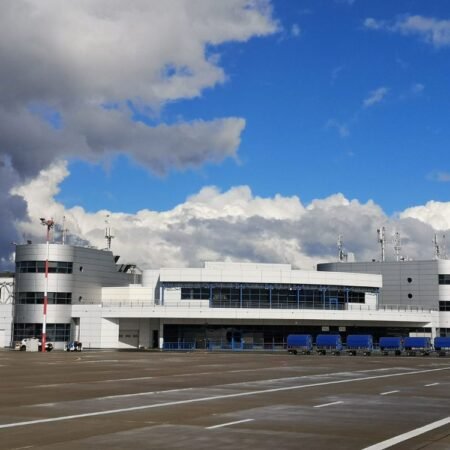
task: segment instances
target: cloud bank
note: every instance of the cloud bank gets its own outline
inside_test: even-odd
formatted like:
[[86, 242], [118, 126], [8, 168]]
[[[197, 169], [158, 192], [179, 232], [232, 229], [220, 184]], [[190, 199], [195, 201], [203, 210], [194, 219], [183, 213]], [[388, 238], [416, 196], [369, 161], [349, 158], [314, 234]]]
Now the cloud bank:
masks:
[[[212, 2], [208, 0], [174, 0], [167, 2], [136, 0], [132, 2], [102, 0], [61, 2], [57, 0], [5, 0], [0, 3], [0, 181], [0, 207], [4, 213], [1, 220], [0, 256], [9, 253], [11, 241], [16, 240], [15, 220], [25, 220], [26, 208], [24, 199], [9, 194], [12, 187], [37, 175], [57, 160], [75, 158], [95, 162], [103, 161], [118, 153], [125, 153], [152, 172], [158, 174], [198, 167], [208, 162], [220, 163], [223, 159], [236, 156], [246, 119], [238, 117], [222, 117], [162, 123], [159, 114], [167, 103], [201, 96], [204, 90], [225, 83], [228, 77], [220, 65], [219, 45], [229, 42], [244, 42], [252, 38], [270, 35], [278, 30], [278, 24], [273, 18], [269, 0], [228, 0], [224, 2]], [[144, 122], [135, 120], [136, 114], [150, 119]]]
[[[106, 245], [104, 234], [106, 216], [114, 232], [113, 249], [124, 261], [137, 263], [141, 268], [158, 268], [162, 266], [201, 266], [204, 260], [222, 260], [290, 263], [304, 269], [311, 269], [319, 262], [336, 260], [337, 254], [336, 242], [339, 234], [343, 234], [347, 252], [353, 252], [358, 260], [370, 260], [378, 258], [380, 252], [376, 237], [376, 229], [385, 225], [388, 236], [400, 231], [403, 245], [402, 255], [408, 258], [433, 258], [431, 239], [437, 230], [447, 234], [450, 227], [450, 204], [431, 202], [424, 206], [408, 209], [393, 217], [387, 216], [380, 207], [373, 202], [362, 203], [357, 200], [349, 200], [339, 193], [323, 199], [317, 199], [306, 205], [296, 196], [286, 197], [279, 195], [269, 198], [256, 197], [247, 186], [239, 186], [222, 193], [214, 186], [206, 187], [171, 210], [159, 212], [144, 209], [134, 214], [114, 213], [106, 210], [90, 213], [79, 207], [67, 209], [54, 199], [59, 185], [69, 174], [66, 163], [59, 162], [16, 190], [27, 202], [29, 216], [37, 218], [32, 221], [22, 221], [18, 226], [25, 239], [42, 242], [45, 236], [37, 219], [43, 209], [60, 223], [65, 215], [70, 242], [83, 242], [103, 249]], [[388, 243], [387, 257], [394, 258], [392, 246]], [[55, 232], [55, 240], [60, 241], [61, 235]]]

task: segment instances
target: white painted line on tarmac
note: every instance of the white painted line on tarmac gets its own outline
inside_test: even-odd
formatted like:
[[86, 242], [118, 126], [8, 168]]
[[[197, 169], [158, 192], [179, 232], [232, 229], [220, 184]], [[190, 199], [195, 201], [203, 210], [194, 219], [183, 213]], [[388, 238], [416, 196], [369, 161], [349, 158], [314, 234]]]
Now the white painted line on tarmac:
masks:
[[335, 401], [337, 402], [332, 402], [324, 404], [319, 405], [315, 405], [314, 408], [320, 408], [334, 405], [341, 404], [344, 402], [342, 401]]
[[139, 377], [129, 378], [115, 379], [111, 379], [94, 381], [94, 383], [107, 383], [114, 382], [127, 381], [131, 381], [144, 380], [153, 379], [154, 377], [149, 376], [147, 377]]
[[238, 424], [254, 421], [254, 419], [243, 419], [243, 420], [231, 422], [221, 424], [213, 426], [207, 427], [205, 428], [210, 430], [233, 425]]
[[441, 383], [436, 382], [434, 383], [424, 385], [425, 387], [429, 387], [438, 385]]
[[379, 394], [381, 395], [388, 395], [400, 392], [399, 390], [391, 390], [393, 391], [389, 391], [381, 393]]
[[156, 391], [152, 391], [136, 393], [128, 394], [123, 394], [108, 396], [101, 397], [90, 399], [91, 400], [100, 400], [111, 399], [120, 398], [133, 397], [150, 395], [154, 395], [164, 393], [169, 393], [187, 391], [194, 389], [192, 388], [182, 388], [178, 389], [166, 390]]
[[29, 407], [50, 407], [55, 406], [55, 403], [43, 403], [43, 404], [27, 405]]
[[38, 424], [56, 422], [82, 418], [123, 413], [165, 407], [204, 402], [243, 397], [279, 392], [296, 390], [306, 388], [342, 384], [388, 378], [421, 374], [446, 370], [450, 370], [450, 366], [447, 367], [409, 372], [403, 372], [399, 373], [378, 375], [359, 378], [348, 379], [331, 381], [301, 385], [283, 387], [253, 391], [235, 393], [181, 400], [116, 409], [77, 414], [67, 416], [63, 416], [12, 423], [1, 424], [0, 429], [12, 428], [17, 427]]
[[81, 384], [89, 384], [110, 383], [114, 382], [133, 381], [153, 379], [155, 377], [151, 377], [149, 376], [147, 377], [140, 377], [130, 378], [116, 379], [96, 380], [90, 381], [68, 382], [42, 385], [30, 386], [30, 388], [46, 388], [63, 386]]
[[87, 360], [89, 361], [82, 360], [78, 362], [82, 363], [86, 363], [84, 364], [91, 363], [107, 363], [116, 362], [120, 362], [120, 360], [116, 359], [113, 359], [109, 360]]
[[443, 419], [424, 426], [389, 439], [368, 447], [367, 447], [362, 450], [383, 450], [405, 441], [411, 439], [420, 435], [441, 427], [445, 425], [450, 423], [450, 417], [448, 417]]

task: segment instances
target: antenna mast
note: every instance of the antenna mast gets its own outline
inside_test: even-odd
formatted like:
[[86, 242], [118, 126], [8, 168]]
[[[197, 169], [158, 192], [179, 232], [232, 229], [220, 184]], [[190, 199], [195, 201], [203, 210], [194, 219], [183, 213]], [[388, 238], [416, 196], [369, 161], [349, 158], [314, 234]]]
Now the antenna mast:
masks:
[[437, 261], [438, 260], [441, 258], [441, 250], [438, 242], [437, 235], [438, 234], [434, 234], [434, 237], [432, 242], [434, 246], [434, 257]]
[[110, 250], [111, 248], [111, 242], [114, 237], [112, 234], [111, 228], [109, 226], [109, 219], [110, 215], [107, 215], [106, 218], [105, 222], [106, 226], [105, 231], [105, 237], [107, 244], [107, 249]]
[[400, 260], [401, 242], [401, 237], [399, 232], [396, 232], [393, 239], [394, 249], [396, 256], [396, 260], [398, 261]]
[[380, 244], [381, 248], [381, 262], [384, 262], [385, 260], [385, 227], [380, 228], [382, 229], [377, 229], [378, 243]]
[[63, 215], [62, 230], [62, 244], [65, 245], [67, 234], [68, 229], [65, 226], [66, 221], [66, 217], [64, 216]]
[[343, 238], [342, 234], [339, 234], [337, 243], [338, 253], [338, 260], [339, 262], [343, 262], [347, 261], [347, 258], [348, 256], [346, 252], [344, 252]]

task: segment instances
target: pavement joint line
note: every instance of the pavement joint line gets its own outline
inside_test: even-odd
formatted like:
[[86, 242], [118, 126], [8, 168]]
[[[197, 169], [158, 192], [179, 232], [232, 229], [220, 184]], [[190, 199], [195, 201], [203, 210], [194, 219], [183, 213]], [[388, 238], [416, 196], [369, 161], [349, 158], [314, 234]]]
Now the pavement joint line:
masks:
[[344, 402], [342, 401], [334, 401], [336, 402], [332, 402], [319, 405], [315, 405], [314, 408], [320, 408], [334, 405], [341, 404]]
[[399, 390], [391, 390], [393, 391], [389, 391], [381, 393], [379, 394], [381, 395], [388, 395], [400, 392]]
[[383, 450], [391, 447], [397, 444], [413, 438], [443, 426], [450, 423], [450, 416], [445, 418], [421, 427], [399, 435], [376, 444], [370, 446], [363, 449], [364, 450]]
[[438, 385], [441, 383], [436, 382], [434, 383], [424, 385], [425, 387], [429, 387]]
[[42, 419], [11, 423], [1, 424], [0, 429], [5, 429], [38, 424], [48, 423], [99, 416], [130, 412], [170, 406], [173, 406], [219, 400], [242, 397], [246, 397], [270, 393], [295, 390], [312, 387], [341, 384], [387, 378], [428, 373], [446, 370], [450, 370], [450, 366], [447, 367], [399, 373], [378, 375], [359, 378], [322, 382], [303, 385], [291, 386], [230, 394], [219, 395], [174, 401], [116, 409], [90, 412]]
[[205, 428], [210, 430], [233, 425], [238, 424], [250, 422], [255, 420], [250, 418], [249, 419], [245, 419], [237, 421], [230, 422], [212, 426]]

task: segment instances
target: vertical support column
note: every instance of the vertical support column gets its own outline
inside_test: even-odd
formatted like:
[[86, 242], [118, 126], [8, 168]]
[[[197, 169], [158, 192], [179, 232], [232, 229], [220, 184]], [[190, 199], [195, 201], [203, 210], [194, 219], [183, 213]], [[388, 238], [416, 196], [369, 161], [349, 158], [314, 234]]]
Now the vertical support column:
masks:
[[345, 289], [345, 297], [346, 305], [346, 309], [348, 309], [349, 299], [349, 293], [350, 289], [348, 287], [346, 288]]
[[269, 299], [270, 309], [272, 309], [272, 286], [269, 286]]
[[243, 290], [242, 285], [241, 283], [239, 287], [240, 297], [240, 307], [242, 310], [243, 304]]
[[162, 319], [160, 319], [159, 326], [159, 348], [161, 351], [164, 347], [164, 323]]
[[297, 299], [297, 309], [299, 309], [300, 299], [300, 289], [297, 285], [296, 293]]
[[210, 309], [212, 305], [213, 293], [213, 289], [212, 284], [209, 284], [209, 307]]
[[164, 286], [161, 282], [160, 289], [160, 305], [164, 305]]

